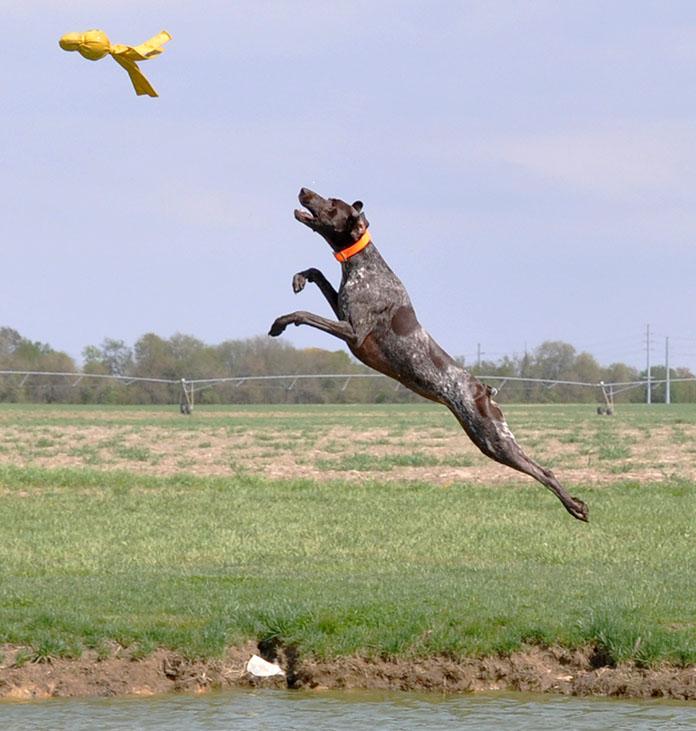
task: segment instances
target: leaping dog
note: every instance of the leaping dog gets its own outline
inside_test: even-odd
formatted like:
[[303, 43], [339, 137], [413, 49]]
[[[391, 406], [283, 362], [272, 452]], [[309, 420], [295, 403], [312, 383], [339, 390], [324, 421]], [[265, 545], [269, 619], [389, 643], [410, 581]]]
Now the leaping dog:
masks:
[[384, 260], [372, 241], [361, 201], [349, 204], [339, 199], [326, 199], [304, 187], [299, 194], [300, 204], [307, 210], [295, 210], [295, 218], [323, 237], [331, 247], [342, 268], [341, 284], [337, 292], [319, 269], [311, 268], [293, 275], [294, 293], [299, 293], [308, 281], [318, 285], [338, 319], [334, 321], [303, 310], [277, 317], [268, 333], [277, 337], [291, 324], [312, 326], [343, 340], [358, 359], [375, 370], [393, 378], [420, 395], [448, 407], [476, 446], [489, 458], [529, 475], [552, 491], [572, 516], [581, 521], [588, 521], [588, 509], [584, 502], [570, 495], [551, 472], [528, 457], [517, 443], [505, 420], [501, 410], [491, 397], [493, 390], [476, 379], [440, 347], [418, 321], [409, 297], [403, 285]]

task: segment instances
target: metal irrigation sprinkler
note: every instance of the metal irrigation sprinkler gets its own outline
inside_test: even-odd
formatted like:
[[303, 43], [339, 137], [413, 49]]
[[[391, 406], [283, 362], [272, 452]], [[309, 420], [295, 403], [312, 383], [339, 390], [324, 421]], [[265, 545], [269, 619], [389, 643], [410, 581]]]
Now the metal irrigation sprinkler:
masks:
[[604, 381], [600, 381], [599, 384], [602, 390], [606, 406], [597, 406], [597, 415], [613, 415], [614, 411], [614, 391], [612, 385], [607, 386]]
[[180, 408], [180, 412], [185, 415], [189, 415], [192, 413], [194, 406], [194, 385], [192, 382], [188, 382], [185, 378], [181, 378]]

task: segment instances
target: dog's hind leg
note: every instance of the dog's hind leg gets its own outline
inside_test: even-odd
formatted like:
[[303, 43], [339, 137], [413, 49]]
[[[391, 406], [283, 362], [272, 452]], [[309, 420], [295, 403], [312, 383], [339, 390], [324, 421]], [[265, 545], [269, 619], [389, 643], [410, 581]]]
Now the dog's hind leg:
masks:
[[333, 321], [306, 311], [299, 311], [276, 318], [269, 331], [269, 335], [274, 336], [279, 336], [285, 330], [288, 325], [293, 324], [297, 326], [302, 325], [309, 325], [338, 338], [345, 342], [350, 346], [354, 345], [357, 339], [356, 335], [350, 323], [343, 321]]
[[543, 467], [527, 456], [515, 439], [498, 405], [490, 399], [490, 391], [477, 381], [469, 384], [469, 398], [457, 398], [447, 404], [470, 438], [485, 455], [498, 462], [529, 475], [553, 492], [572, 516], [581, 521], [588, 521], [588, 508], [583, 501], [571, 496], [560, 483], [551, 471]]
[[292, 283], [293, 290], [296, 294], [304, 289], [306, 282], [310, 282], [316, 284], [333, 310], [337, 317], [339, 317], [338, 310], [338, 294], [336, 290], [321, 271], [315, 268], [310, 268], [294, 275]]
[[[588, 509], [586, 504], [581, 500], [570, 495], [560, 483], [551, 470], [545, 468], [526, 455], [511, 435], [507, 442], [499, 442], [495, 454], [490, 455], [494, 459], [532, 477], [553, 492], [572, 516], [581, 521], [588, 522]], [[511, 434], [506, 424], [504, 429]]]

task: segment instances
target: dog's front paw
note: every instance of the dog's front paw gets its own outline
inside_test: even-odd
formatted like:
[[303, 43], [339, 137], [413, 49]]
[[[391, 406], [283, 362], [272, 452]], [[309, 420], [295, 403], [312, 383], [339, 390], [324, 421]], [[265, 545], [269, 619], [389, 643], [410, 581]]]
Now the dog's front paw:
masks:
[[282, 334], [285, 330], [288, 324], [287, 320], [283, 317], [280, 317], [275, 320], [270, 329], [268, 334], [271, 336], [276, 337]]
[[295, 294], [296, 294], [302, 291], [306, 285], [307, 279], [304, 273], [298, 273], [293, 276], [292, 285], [293, 290]]

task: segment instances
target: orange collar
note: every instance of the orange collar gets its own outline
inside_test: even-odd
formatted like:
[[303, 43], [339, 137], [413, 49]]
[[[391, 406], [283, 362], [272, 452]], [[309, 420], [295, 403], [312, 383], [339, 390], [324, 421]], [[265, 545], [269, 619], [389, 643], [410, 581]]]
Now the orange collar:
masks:
[[352, 257], [364, 249], [367, 245], [371, 243], [371, 237], [369, 232], [367, 229], [364, 234], [360, 238], [360, 239], [350, 246], [338, 252], [333, 253], [335, 257], [339, 262], [345, 262]]

